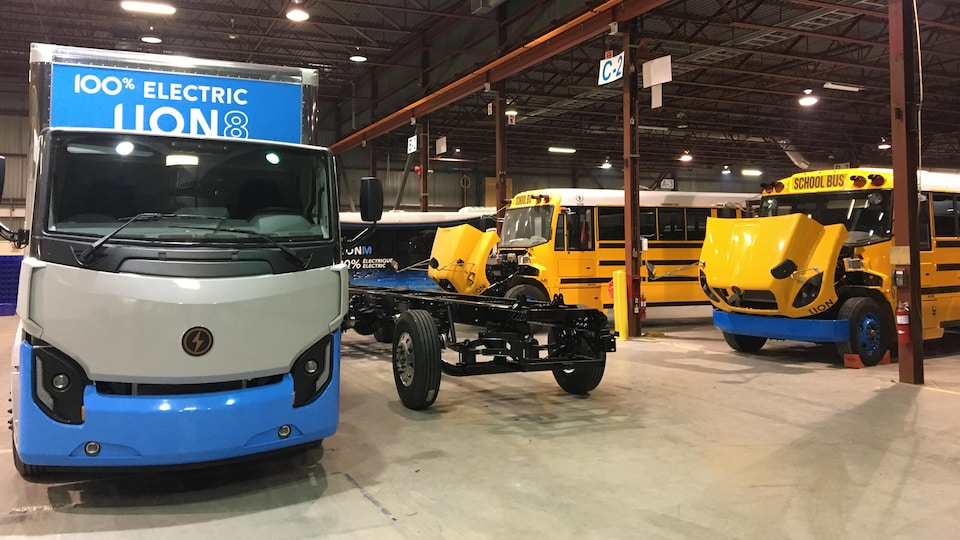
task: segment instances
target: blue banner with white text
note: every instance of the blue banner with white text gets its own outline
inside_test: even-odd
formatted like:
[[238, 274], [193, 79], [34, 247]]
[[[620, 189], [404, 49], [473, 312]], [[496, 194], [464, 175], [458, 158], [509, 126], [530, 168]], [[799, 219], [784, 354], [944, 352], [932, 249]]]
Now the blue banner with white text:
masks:
[[301, 142], [302, 96], [301, 86], [295, 83], [125, 69], [82, 66], [67, 64], [53, 64], [50, 120], [53, 127], [77, 127], [143, 131], [266, 140], [297, 143]]

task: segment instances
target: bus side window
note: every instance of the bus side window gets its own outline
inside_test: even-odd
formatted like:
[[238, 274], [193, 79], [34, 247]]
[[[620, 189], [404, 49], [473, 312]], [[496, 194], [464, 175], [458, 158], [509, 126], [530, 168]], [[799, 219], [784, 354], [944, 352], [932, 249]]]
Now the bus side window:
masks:
[[639, 231], [641, 237], [655, 240], [657, 231], [655, 208], [645, 208], [641, 207], [639, 211]]
[[658, 212], [658, 229], [659, 233], [658, 240], [684, 240], [685, 236], [684, 225], [684, 210], [681, 208], [661, 208]]
[[609, 241], [617, 241], [621, 242], [625, 241], [625, 213], [623, 207], [598, 207], [597, 211], [598, 221], [598, 238], [600, 242]]
[[937, 237], [954, 237], [958, 236], [956, 218], [956, 213], [953, 195], [945, 194], [933, 194], [933, 200], [934, 222], [934, 235]]
[[737, 214], [737, 209], [732, 207], [728, 207], [724, 206], [717, 209], [717, 213], [716, 217], [721, 218], [736, 218]]
[[567, 249], [571, 251], [593, 251], [594, 245], [593, 208], [578, 207], [567, 209], [567, 220]]
[[931, 244], [930, 216], [929, 209], [929, 202], [930, 198], [928, 194], [926, 197], [921, 197], [918, 210], [918, 239], [919, 249], [928, 251], [932, 249]]
[[686, 240], [696, 240], [701, 241], [705, 239], [705, 234], [707, 217], [710, 215], [710, 209], [698, 208], [688, 208], [686, 211]]

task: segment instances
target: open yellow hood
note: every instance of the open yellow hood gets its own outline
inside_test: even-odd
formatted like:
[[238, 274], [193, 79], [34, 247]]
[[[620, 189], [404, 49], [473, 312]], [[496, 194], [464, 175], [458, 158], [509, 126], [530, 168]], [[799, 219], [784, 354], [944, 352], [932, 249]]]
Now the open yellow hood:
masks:
[[[792, 214], [783, 216], [737, 219], [708, 218], [706, 236], [701, 253], [701, 262], [707, 285], [712, 293], [710, 300], [719, 309], [733, 312], [801, 317], [815, 314], [827, 309], [837, 301], [834, 283], [838, 256], [848, 233], [842, 224], [824, 226], [803, 214]], [[819, 291], [814, 290], [815, 296], [811, 296], [808, 285], [806, 300], [797, 307], [798, 295], [805, 283], [814, 278], [821, 280]], [[792, 261], [796, 269], [783, 277], [775, 277], [772, 273], [775, 267], [788, 260]]]
[[487, 260], [493, 248], [499, 241], [499, 237], [495, 231], [482, 232], [468, 224], [452, 227], [438, 228], [431, 253], [431, 263], [428, 272], [429, 277], [444, 290], [461, 294], [478, 295], [487, 289], [490, 285], [485, 272]]

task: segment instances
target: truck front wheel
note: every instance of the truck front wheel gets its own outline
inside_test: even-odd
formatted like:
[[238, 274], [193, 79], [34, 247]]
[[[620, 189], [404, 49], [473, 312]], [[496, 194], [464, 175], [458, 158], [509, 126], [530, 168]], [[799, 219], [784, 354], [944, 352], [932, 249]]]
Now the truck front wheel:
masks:
[[881, 361], [893, 342], [893, 336], [895, 332], [889, 308], [869, 297], [853, 297], [846, 300], [841, 306], [838, 318], [849, 320], [849, 337], [847, 341], [837, 343], [837, 348], [841, 356], [848, 354], [858, 354], [864, 366], [875, 366]]
[[767, 338], [762, 337], [734, 334], [726, 332], [723, 332], [724, 339], [731, 348], [737, 351], [751, 353], [759, 351], [767, 341]]
[[436, 324], [427, 310], [408, 310], [402, 314], [396, 324], [396, 328], [393, 334], [393, 363], [396, 388], [404, 406], [413, 410], [421, 410], [430, 407], [437, 398], [441, 376], [441, 364], [440, 339]]

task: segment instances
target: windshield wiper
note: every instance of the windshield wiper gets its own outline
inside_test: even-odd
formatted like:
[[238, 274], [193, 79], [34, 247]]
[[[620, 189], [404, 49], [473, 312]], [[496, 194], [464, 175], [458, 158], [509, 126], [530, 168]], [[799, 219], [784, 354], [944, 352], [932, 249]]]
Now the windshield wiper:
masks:
[[198, 226], [191, 226], [192, 229], [229, 232], [234, 233], [245, 234], [266, 240], [267, 242], [281, 250], [292, 261], [298, 264], [301, 270], [306, 268], [309, 263], [309, 259], [305, 261], [300, 258], [295, 251], [290, 248], [279, 243], [269, 235], [261, 232], [229, 227], [226, 228], [218, 226], [214, 227]]
[[167, 218], [184, 219], [206, 219], [217, 220], [221, 222], [227, 218], [222, 217], [194, 214], [175, 214], [151, 212], [144, 212], [131, 217], [123, 218], [124, 222], [115, 229], [99, 238], [79, 254], [78, 258], [81, 263], [86, 264], [99, 248], [133, 222], [154, 221]]

